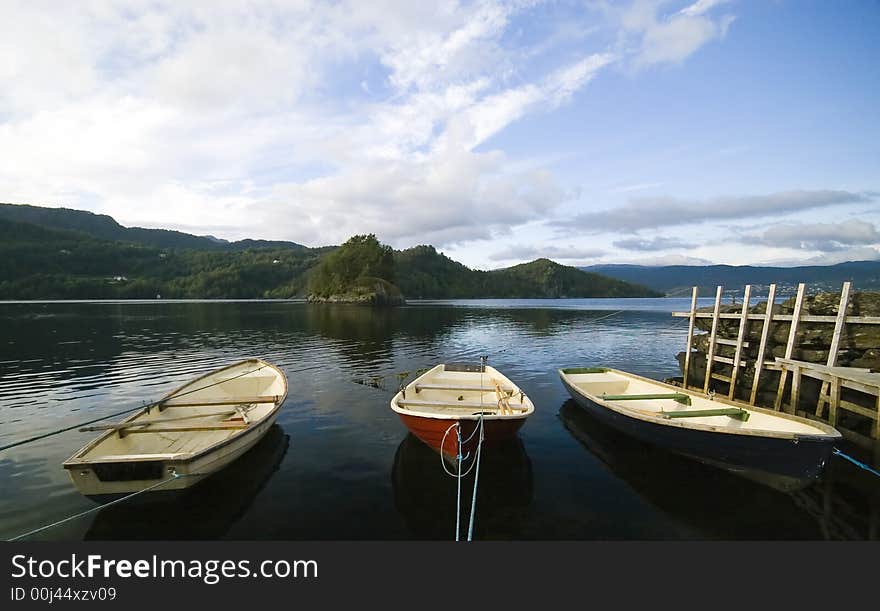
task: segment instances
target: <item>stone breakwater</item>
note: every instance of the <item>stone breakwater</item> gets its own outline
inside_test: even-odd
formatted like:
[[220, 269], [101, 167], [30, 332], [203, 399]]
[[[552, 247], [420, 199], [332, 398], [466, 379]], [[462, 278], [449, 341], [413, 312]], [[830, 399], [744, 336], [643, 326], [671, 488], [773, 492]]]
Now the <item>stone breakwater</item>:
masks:
[[[841, 337], [837, 360], [839, 366], [867, 368], [880, 372], [880, 325], [870, 324], [846, 323]], [[834, 331], [834, 324], [802, 321], [798, 324], [795, 344], [791, 358], [816, 363], [826, 364]], [[747, 326], [741, 359], [748, 363], [738, 373], [735, 398], [748, 401], [754, 380], [755, 364], [764, 322], [750, 319]], [[712, 318], [696, 318], [688, 380], [688, 385], [703, 388]], [[804, 298], [801, 315], [837, 316], [840, 293], [820, 293]], [[852, 294], [847, 310], [847, 316], [880, 317], [880, 292], [859, 292]], [[765, 350], [765, 361], [784, 356], [791, 325], [790, 321], [773, 321]], [[772, 407], [776, 398], [779, 381], [779, 372], [765, 370], [761, 374], [756, 403], [761, 406]], [[802, 387], [800, 408], [812, 412], [815, 408], [820, 386], [817, 381], [804, 378]], [[717, 337], [728, 340], [737, 340], [740, 319], [718, 319]], [[773, 305], [774, 315], [793, 314], [795, 299]], [[716, 345], [715, 355], [734, 358], [735, 346]], [[730, 377], [732, 366], [715, 362], [713, 372]], [[720, 313], [741, 313], [743, 305], [725, 304], [720, 307]], [[712, 379], [709, 386], [726, 395], [729, 388], [727, 383]], [[749, 308], [749, 313], [766, 314], [767, 302], [763, 301]], [[676, 356], [683, 372], [685, 354], [683, 350]], [[698, 312], [713, 312], [713, 307], [700, 308]]]

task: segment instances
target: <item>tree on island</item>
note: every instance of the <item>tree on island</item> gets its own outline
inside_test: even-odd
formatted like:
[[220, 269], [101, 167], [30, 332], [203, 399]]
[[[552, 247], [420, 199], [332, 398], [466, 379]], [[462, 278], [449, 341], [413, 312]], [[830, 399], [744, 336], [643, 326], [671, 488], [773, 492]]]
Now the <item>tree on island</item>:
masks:
[[400, 291], [395, 285], [395, 272], [394, 251], [390, 246], [381, 244], [374, 234], [355, 235], [337, 249], [325, 256], [310, 274], [308, 286], [309, 299], [321, 301], [345, 301], [379, 303], [395, 303], [404, 301]]

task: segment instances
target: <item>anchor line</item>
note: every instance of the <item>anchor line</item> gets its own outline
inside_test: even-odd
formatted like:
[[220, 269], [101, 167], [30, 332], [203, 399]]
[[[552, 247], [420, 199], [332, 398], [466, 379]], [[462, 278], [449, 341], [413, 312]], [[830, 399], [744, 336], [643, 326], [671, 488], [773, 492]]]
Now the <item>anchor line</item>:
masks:
[[67, 517], [52, 523], [24, 533], [16, 536], [7, 540], [7, 542], [14, 542], [55, 527], [91, 513], [98, 511], [107, 507], [121, 503], [134, 497], [160, 487], [170, 482], [181, 478], [202, 475], [201, 473], [181, 474], [174, 473], [170, 478], [161, 481], [148, 487], [127, 495], [123, 497], [97, 506], [76, 514]]
[[[59, 429], [0, 446], [0, 452], [15, 447], [26, 444], [91, 424], [140, 410], [147, 411], [163, 403], [164, 398], [144, 405], [130, 408], [97, 418]], [[256, 369], [239, 374], [230, 378], [226, 378], [209, 385], [181, 393], [175, 395], [175, 398], [185, 396], [201, 390], [204, 390], [218, 385], [259, 371], [268, 365], [262, 365]]]

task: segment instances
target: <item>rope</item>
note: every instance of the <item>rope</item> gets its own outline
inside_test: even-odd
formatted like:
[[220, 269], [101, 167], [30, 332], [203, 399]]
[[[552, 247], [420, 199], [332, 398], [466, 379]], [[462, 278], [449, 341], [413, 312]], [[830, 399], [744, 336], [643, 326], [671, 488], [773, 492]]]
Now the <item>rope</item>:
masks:
[[[458, 466], [457, 489], [456, 529], [455, 536], [456, 541], [460, 541], [460, 519], [461, 497], [461, 482], [462, 450], [462, 444], [460, 426], [457, 422], [456, 426], [458, 441], [458, 453], [457, 458]], [[441, 455], [442, 453], [442, 444], [441, 446]]]
[[617, 311], [610, 314], [595, 318], [590, 319], [588, 322], [597, 322], [597, 321], [609, 318], [612, 316], [619, 314], [623, 312], [623, 310], [619, 311]]
[[874, 475], [880, 477], [880, 472], [874, 469], [868, 465], [844, 453], [835, 447], [832, 453], [839, 456]]
[[23, 539], [38, 533], [55, 527], [88, 514], [125, 501], [139, 495], [157, 488], [171, 481], [184, 477], [188, 477], [202, 474], [195, 473], [182, 475], [175, 473], [172, 477], [130, 494], [123, 497], [95, 507], [52, 523], [16, 536], [7, 540], [7, 542], [11, 542]]
[[[74, 425], [35, 436], [8, 444], [0, 447], [0, 452], [21, 445], [29, 443], [65, 432], [104, 420], [116, 417], [139, 410], [148, 410], [155, 406], [160, 405], [165, 399], [145, 405], [127, 409]], [[258, 368], [214, 383], [203, 387], [175, 395], [175, 398], [185, 396], [244, 376], [259, 371], [268, 365], [263, 365]]]
[[476, 509], [477, 491], [479, 479], [479, 473], [481, 454], [481, 448], [484, 438], [484, 425], [483, 416], [481, 412], [480, 419], [480, 436], [475, 458], [476, 466], [475, 479], [473, 488], [472, 501], [467, 540], [472, 542], [473, 538], [473, 529]]
[[150, 406], [142, 407], [137, 407], [128, 409], [108, 415], [50, 432], [42, 434], [29, 438], [11, 443], [0, 447], [0, 451], [12, 448], [68, 431], [90, 424], [129, 413], [137, 410], [144, 409]]

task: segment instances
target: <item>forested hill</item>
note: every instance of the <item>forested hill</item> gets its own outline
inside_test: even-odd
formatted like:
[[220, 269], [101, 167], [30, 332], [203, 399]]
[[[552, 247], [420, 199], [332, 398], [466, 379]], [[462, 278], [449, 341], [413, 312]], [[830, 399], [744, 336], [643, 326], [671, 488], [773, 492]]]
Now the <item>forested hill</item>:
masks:
[[585, 271], [598, 273], [628, 282], [639, 283], [669, 295], [690, 295], [691, 287], [700, 286], [700, 295], [713, 295], [717, 285], [721, 285], [728, 289], [741, 291], [745, 284], [751, 284], [760, 291], [775, 282], [783, 294], [791, 293], [799, 282], [807, 283], [811, 290], [826, 290], [839, 291], [843, 281], [852, 281], [859, 290], [880, 290], [880, 261], [853, 261], [834, 265], [786, 267], [712, 265], [706, 266], [678, 266], [598, 265], [579, 268]]
[[116, 222], [111, 216], [64, 208], [50, 208], [26, 205], [0, 204], [0, 219], [37, 225], [46, 228], [80, 233], [102, 240], [127, 242], [163, 248], [211, 250], [243, 250], [251, 248], [284, 248], [305, 249], [302, 245], [291, 242], [255, 240], [244, 240], [232, 242], [208, 236], [197, 236], [173, 230], [125, 227]]
[[645, 287], [586, 272], [545, 259], [540, 259], [524, 264], [492, 271], [473, 270], [436, 251], [432, 246], [422, 245], [395, 253], [398, 286], [407, 298], [538, 298], [641, 297], [660, 296], [660, 294]]
[[[172, 231], [123, 227], [110, 217], [76, 210], [40, 208], [32, 206], [0, 205], [0, 299], [25, 299], [206, 298], [281, 298], [304, 297], [314, 292], [317, 282], [310, 282], [321, 261], [340, 247], [309, 248], [295, 243], [252, 240], [229, 242]], [[430, 246], [421, 246], [393, 253], [393, 268], [388, 272], [404, 295], [410, 299], [479, 298], [615, 297], [658, 296], [650, 289], [561, 265], [545, 259], [501, 270], [487, 271], [473, 270], [452, 260]]]

